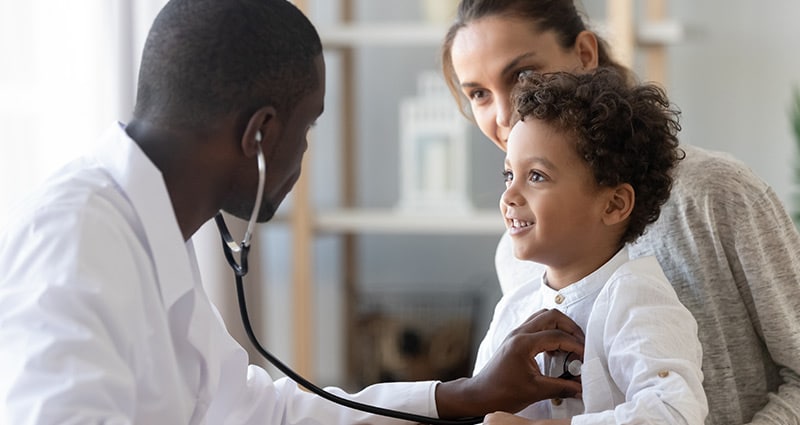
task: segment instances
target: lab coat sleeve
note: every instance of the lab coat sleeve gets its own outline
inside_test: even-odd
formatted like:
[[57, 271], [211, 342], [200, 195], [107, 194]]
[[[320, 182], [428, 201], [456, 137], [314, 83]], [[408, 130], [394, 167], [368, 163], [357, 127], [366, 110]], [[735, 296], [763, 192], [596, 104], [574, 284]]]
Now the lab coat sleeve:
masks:
[[[414, 424], [411, 422], [377, 416], [337, 405], [318, 396], [299, 389], [295, 382], [284, 378], [276, 381], [275, 386], [284, 411], [280, 412], [285, 418], [285, 424], [358, 424], [389, 425]], [[434, 393], [437, 382], [425, 381], [426, 382], [396, 383], [385, 383], [372, 385], [354, 394], [349, 394], [338, 388], [327, 387], [326, 390], [336, 395], [363, 403], [425, 416], [437, 417]]]
[[[609, 280], [607, 291], [602, 291], [595, 304], [592, 314], [606, 314], [606, 316], [590, 318], [587, 334], [602, 332], [602, 346], [598, 349], [599, 357], [585, 363], [583, 368], [584, 402], [588, 413], [573, 417], [572, 424], [608, 424], [631, 423], [666, 424], [702, 424], [708, 412], [707, 402], [703, 388], [701, 367], [702, 351], [697, 335], [697, 325], [692, 315], [678, 300], [673, 290], [666, 281], [656, 279], [651, 282], [642, 282], [642, 278], [628, 279], [622, 278]], [[617, 405], [613, 410], [593, 411], [592, 405]], [[601, 400], [616, 392], [622, 392], [625, 400]], [[618, 388], [593, 387], [591, 392], [586, 388], [598, 382], [602, 385], [614, 385]], [[649, 289], [641, 290], [642, 285], [646, 285]]]
[[[247, 369], [245, 385], [226, 386], [237, 391], [218, 395], [230, 401], [223, 403], [229, 407], [224, 411], [218, 412], [211, 411], [207, 418], [209, 423], [221, 425], [264, 424], [299, 425], [341, 425], [360, 424], [393, 425], [410, 424], [411, 422], [371, 415], [357, 410], [341, 406], [300, 388], [295, 382], [287, 378], [282, 378], [275, 381], [259, 366], [252, 365]], [[338, 396], [363, 403], [426, 416], [436, 417], [434, 394], [436, 381], [395, 383], [378, 384], [368, 387], [356, 394], [347, 394], [341, 389], [329, 387], [325, 390]], [[239, 379], [228, 375], [224, 379]], [[238, 373], [239, 367], [233, 373]]]
[[[17, 255], [3, 255], [0, 264], [3, 275], [0, 282], [0, 422], [14, 425], [81, 423], [131, 424], [135, 395], [135, 377], [126, 360], [128, 332], [117, 332], [123, 328], [137, 333], [136, 316], [125, 317], [126, 308], [137, 303], [136, 289], [123, 283], [140, 280], [139, 269], [130, 256], [117, 254], [130, 248], [129, 240], [109, 216], [90, 209], [81, 214], [71, 214], [55, 205], [36, 213], [28, 223], [16, 223], [15, 235], [2, 239], [0, 251]], [[134, 323], [119, 323], [127, 318]]]

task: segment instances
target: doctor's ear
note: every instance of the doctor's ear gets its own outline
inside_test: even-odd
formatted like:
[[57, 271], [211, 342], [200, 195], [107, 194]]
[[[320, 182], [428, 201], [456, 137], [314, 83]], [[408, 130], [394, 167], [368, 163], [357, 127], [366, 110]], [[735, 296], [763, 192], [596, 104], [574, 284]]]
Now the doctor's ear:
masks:
[[248, 157], [256, 155], [257, 151], [257, 145], [261, 145], [262, 151], [267, 151], [266, 146], [274, 142], [280, 133], [280, 126], [277, 117], [276, 109], [272, 106], [265, 106], [255, 111], [249, 119], [241, 140], [241, 146], [244, 153]]

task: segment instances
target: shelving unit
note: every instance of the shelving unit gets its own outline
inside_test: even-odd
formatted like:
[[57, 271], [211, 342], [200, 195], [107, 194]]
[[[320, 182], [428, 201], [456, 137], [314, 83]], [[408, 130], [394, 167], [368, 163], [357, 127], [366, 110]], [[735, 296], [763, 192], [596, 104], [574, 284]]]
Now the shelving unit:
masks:
[[323, 27], [319, 30], [325, 48], [345, 49], [369, 46], [403, 47], [424, 46], [435, 46], [440, 43], [447, 28], [441, 25], [412, 22], [394, 22], [396, 23], [366, 24], [345, 23], [335, 26]]
[[455, 216], [432, 213], [426, 214], [422, 213], [418, 214], [401, 213], [388, 209], [342, 209], [323, 212], [316, 216], [315, 225], [317, 232], [330, 233], [416, 234], [487, 234], [498, 235], [505, 229], [498, 211], [483, 211]]
[[[335, 210], [317, 210], [310, 199], [311, 154], [307, 154], [303, 166], [304, 171], [293, 191], [293, 208], [289, 218], [292, 235], [293, 319], [291, 324], [294, 337], [294, 357], [292, 362], [298, 371], [313, 380], [315, 376], [311, 354], [319, 351], [314, 347], [313, 308], [313, 241], [318, 234], [338, 234], [342, 237], [344, 294], [345, 303], [351, 303], [356, 294], [356, 236], [362, 234], [502, 234], [503, 224], [497, 210], [477, 211], [469, 215], [460, 216], [428, 214], [402, 214], [392, 210], [365, 210], [355, 208], [355, 133], [354, 124], [357, 118], [354, 111], [353, 49], [371, 46], [396, 47], [438, 46], [446, 33], [447, 26], [413, 22], [403, 22], [372, 24], [352, 22], [353, 12], [352, 0], [340, 0], [342, 22], [335, 26], [320, 26], [319, 30], [325, 49], [335, 49], [341, 56], [341, 79], [338, 83], [341, 88], [342, 98], [339, 104], [343, 122], [341, 138], [343, 145], [342, 208]], [[630, 63], [637, 48], [643, 48], [647, 56], [647, 68], [643, 79], [664, 83], [665, 46], [680, 40], [684, 34], [683, 27], [676, 23], [664, 20], [665, 0], [651, 0], [647, 1], [649, 23], [636, 25], [633, 16], [633, 0], [608, 0], [606, 25], [597, 25], [615, 34], [613, 46]], [[308, 11], [306, 1], [294, 1], [300, 8]], [[352, 315], [355, 306], [346, 304], [343, 309]], [[347, 347], [352, 342], [352, 336], [348, 335]], [[357, 365], [350, 364], [348, 369], [353, 370]], [[352, 316], [347, 320], [352, 323]]]

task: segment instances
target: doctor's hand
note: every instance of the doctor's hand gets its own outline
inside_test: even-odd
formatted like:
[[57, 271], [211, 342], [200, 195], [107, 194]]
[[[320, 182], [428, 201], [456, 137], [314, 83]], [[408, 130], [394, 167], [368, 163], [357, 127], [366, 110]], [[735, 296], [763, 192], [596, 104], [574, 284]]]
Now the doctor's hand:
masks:
[[575, 381], [544, 376], [534, 358], [538, 353], [558, 350], [575, 353], [583, 358], [584, 335], [579, 326], [558, 310], [540, 310], [532, 315], [521, 325], [509, 334], [497, 351], [480, 373], [470, 378], [464, 378], [439, 384], [436, 389], [436, 400], [439, 416], [443, 418], [453, 418], [485, 415], [495, 411], [516, 412], [537, 401], [553, 398], [573, 398], [581, 392], [581, 384]]

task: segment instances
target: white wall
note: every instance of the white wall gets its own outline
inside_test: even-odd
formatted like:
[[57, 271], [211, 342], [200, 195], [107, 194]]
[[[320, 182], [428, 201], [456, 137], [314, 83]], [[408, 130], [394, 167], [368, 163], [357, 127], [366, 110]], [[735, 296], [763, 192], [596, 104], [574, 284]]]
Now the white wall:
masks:
[[669, 49], [669, 91], [673, 100], [683, 111], [683, 141], [704, 147], [730, 152], [753, 168], [755, 172], [774, 187], [784, 203], [788, 203], [793, 184], [792, 177], [796, 142], [792, 135], [788, 115], [792, 86], [800, 86], [800, 2], [793, 0], [766, 2], [716, 0], [712, 1], [670, 0], [671, 15], [695, 28], [696, 34], [684, 42]]

